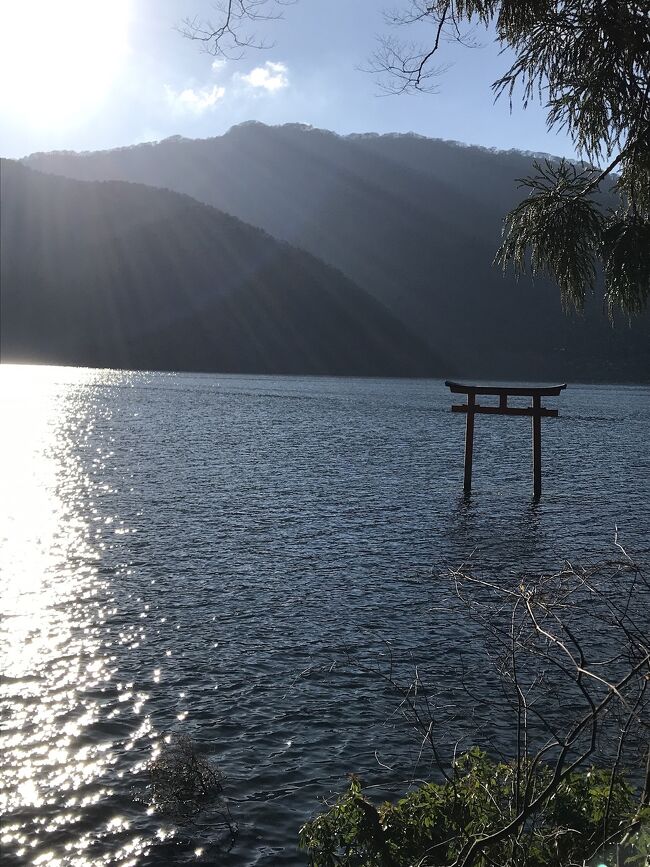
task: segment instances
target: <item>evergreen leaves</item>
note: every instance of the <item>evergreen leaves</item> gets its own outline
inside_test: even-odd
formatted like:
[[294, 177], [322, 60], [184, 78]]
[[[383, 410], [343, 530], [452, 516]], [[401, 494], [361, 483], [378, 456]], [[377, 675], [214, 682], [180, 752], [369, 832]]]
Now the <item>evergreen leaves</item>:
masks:
[[495, 259], [505, 268], [511, 263], [519, 275], [529, 267], [532, 275], [547, 274], [559, 284], [564, 303], [582, 307], [587, 291], [593, 291], [596, 280], [596, 260], [600, 247], [605, 219], [594, 200], [581, 194], [593, 173], [589, 170], [581, 170], [564, 160], [554, 166], [549, 160], [543, 165], [535, 163], [537, 175], [520, 181], [520, 185], [531, 189], [531, 195], [520, 203], [505, 219], [504, 240]]
[[620, 218], [613, 217], [607, 224], [602, 236], [602, 255], [605, 272], [606, 298], [611, 314], [618, 306], [630, 315], [639, 313], [645, 308], [650, 290], [650, 223], [632, 215], [625, 215]]

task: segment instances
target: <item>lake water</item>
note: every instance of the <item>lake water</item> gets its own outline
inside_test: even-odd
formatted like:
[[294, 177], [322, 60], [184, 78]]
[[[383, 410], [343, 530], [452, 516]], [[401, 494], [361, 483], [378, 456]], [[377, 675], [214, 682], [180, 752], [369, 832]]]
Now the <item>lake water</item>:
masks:
[[[451, 398], [441, 382], [192, 375], [2, 366], [0, 373], [2, 425], [0, 527], [2, 622], [0, 627], [1, 787], [3, 863], [47, 865], [304, 864], [295, 846], [298, 828], [353, 770], [378, 786], [409, 778], [417, 761], [418, 745], [394, 716], [395, 699], [371, 679], [334, 665], [344, 652], [371, 656], [384, 641], [443, 666], [461, 641], [471, 655], [471, 638], [447, 623], [438, 603], [446, 591], [444, 570], [469, 559], [492, 576], [614, 556], [614, 528], [631, 556], [650, 560], [650, 388], [573, 385], [547, 405], [560, 407], [560, 418], [543, 420], [544, 493], [540, 504], [531, 504], [530, 421], [487, 416], [477, 418], [473, 495], [467, 503], [461, 495], [464, 417], [449, 413]], [[145, 764], [170, 730], [187, 736], [221, 769], [238, 836], [230, 852], [224, 852], [219, 813], [211, 806], [188, 823], [175, 823], [147, 808]]]

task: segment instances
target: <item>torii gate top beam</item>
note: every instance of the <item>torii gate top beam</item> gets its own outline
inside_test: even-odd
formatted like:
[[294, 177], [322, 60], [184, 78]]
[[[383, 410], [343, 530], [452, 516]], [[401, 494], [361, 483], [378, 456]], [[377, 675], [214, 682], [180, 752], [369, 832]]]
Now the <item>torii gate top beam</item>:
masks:
[[562, 390], [566, 389], [566, 384], [551, 386], [532, 387], [524, 386], [486, 386], [468, 385], [446, 380], [445, 385], [449, 388], [452, 393], [493, 395], [500, 396], [503, 394], [514, 396], [558, 396]]

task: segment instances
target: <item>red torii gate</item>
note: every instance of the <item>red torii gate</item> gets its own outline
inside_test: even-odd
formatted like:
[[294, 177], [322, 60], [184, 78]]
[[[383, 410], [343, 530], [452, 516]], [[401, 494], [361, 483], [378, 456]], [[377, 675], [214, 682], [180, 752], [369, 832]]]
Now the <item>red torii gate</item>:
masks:
[[[533, 487], [534, 499], [541, 497], [541, 417], [558, 417], [558, 410], [542, 407], [541, 398], [545, 396], [557, 396], [566, 388], [566, 384], [542, 387], [508, 386], [503, 387], [467, 385], [446, 380], [445, 384], [453, 394], [467, 394], [467, 403], [452, 405], [452, 412], [467, 413], [465, 445], [464, 491], [467, 495], [471, 491], [474, 427], [474, 414], [497, 414], [515, 416], [532, 416]], [[510, 396], [531, 396], [531, 407], [509, 407], [507, 401]], [[476, 403], [476, 395], [499, 396], [499, 406], [486, 406]]]

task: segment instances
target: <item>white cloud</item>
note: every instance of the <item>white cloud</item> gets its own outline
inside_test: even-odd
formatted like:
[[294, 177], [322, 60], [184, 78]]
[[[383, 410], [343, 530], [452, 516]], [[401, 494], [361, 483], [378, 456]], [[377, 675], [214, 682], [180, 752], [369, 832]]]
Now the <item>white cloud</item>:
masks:
[[241, 76], [241, 79], [250, 86], [254, 88], [261, 88], [269, 92], [274, 92], [288, 87], [289, 83], [287, 66], [283, 63], [267, 61], [264, 65], [253, 69], [250, 73]]
[[213, 61], [211, 65], [212, 70], [216, 73], [222, 70], [227, 64], [227, 60], [222, 58], [218, 58]]
[[176, 110], [183, 111], [188, 111], [197, 114], [201, 114], [215, 106], [224, 97], [226, 92], [225, 87], [217, 85], [211, 87], [195, 89], [193, 88], [187, 88], [181, 91], [177, 91], [169, 85], [165, 85], [165, 92], [170, 103]]

